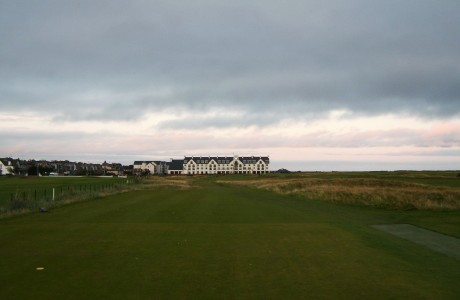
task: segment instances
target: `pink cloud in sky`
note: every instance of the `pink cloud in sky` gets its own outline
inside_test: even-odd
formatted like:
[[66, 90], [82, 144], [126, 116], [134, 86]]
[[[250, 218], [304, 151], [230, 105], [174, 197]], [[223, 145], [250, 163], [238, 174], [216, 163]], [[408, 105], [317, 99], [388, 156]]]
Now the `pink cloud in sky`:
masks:
[[435, 124], [427, 131], [427, 135], [431, 136], [432, 135], [436, 136], [445, 135], [454, 135], [460, 133], [460, 123], [458, 122], [440, 122]]

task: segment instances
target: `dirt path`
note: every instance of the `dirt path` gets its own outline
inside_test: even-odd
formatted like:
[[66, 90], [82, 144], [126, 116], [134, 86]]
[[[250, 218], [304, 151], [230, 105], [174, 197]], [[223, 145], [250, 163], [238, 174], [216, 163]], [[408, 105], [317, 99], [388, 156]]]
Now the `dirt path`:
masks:
[[455, 258], [460, 260], [460, 239], [452, 237], [428, 230], [417, 227], [413, 225], [407, 224], [392, 224], [388, 225], [373, 225], [372, 227], [418, 244], [429, 248], [433, 250]]

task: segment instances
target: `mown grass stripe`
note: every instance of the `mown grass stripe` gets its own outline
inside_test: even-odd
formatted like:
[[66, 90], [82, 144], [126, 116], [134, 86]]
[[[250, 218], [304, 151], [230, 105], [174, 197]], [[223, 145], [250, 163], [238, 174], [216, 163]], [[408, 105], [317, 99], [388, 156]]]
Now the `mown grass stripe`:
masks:
[[417, 227], [410, 224], [391, 224], [389, 225], [373, 225], [372, 227], [418, 244], [429, 248], [437, 252], [442, 253], [460, 260], [460, 239]]

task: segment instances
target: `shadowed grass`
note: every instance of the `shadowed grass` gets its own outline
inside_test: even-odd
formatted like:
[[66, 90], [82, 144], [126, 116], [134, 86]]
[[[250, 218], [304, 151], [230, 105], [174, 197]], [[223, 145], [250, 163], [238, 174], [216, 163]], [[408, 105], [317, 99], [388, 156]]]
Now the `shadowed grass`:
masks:
[[[267, 191], [231, 185], [219, 185], [204, 177], [192, 180], [193, 185], [200, 188], [185, 189], [168, 185], [148, 190], [140, 190], [60, 207], [47, 214], [32, 214], [1, 220], [0, 225], [0, 270], [0, 282], [6, 283], [0, 290], [0, 299], [261, 299], [312, 298], [333, 299], [342, 298], [365, 299], [456, 299], [459, 293], [460, 262], [403, 240], [387, 235], [368, 226], [369, 223], [386, 223], [402, 219], [406, 222], [410, 219], [429, 224], [445, 222], [447, 218], [433, 212], [391, 212], [366, 208], [342, 206], [320, 201], [305, 201], [299, 198], [280, 195]], [[44, 271], [37, 271], [36, 267], [43, 267]], [[458, 214], [451, 217], [458, 220]]]
[[[335, 193], [353, 184], [358, 191], [415, 189], [430, 188], [428, 184], [390, 179], [348, 177], [340, 178], [334, 178], [282, 177], [225, 177], [226, 181], [237, 181], [238, 185], [216, 184], [216, 177], [152, 177], [139, 184], [137, 190], [59, 207], [46, 214], [36, 213], [0, 220], [0, 270], [0, 282], [5, 282], [0, 291], [1, 299], [197, 299], [253, 299], [316, 298], [331, 299], [342, 298], [365, 299], [456, 299], [459, 293], [460, 263], [454, 259], [375, 230], [369, 224], [407, 223], [460, 237], [460, 217], [456, 211], [388, 211], [359, 206], [336, 205], [328, 201], [306, 200], [289, 191], [319, 186], [326, 190], [336, 187]], [[248, 187], [261, 182], [260, 190], [239, 185], [240, 180], [249, 180]], [[280, 190], [273, 193], [269, 188], [278, 186]], [[279, 183], [293, 184], [284, 186]]]

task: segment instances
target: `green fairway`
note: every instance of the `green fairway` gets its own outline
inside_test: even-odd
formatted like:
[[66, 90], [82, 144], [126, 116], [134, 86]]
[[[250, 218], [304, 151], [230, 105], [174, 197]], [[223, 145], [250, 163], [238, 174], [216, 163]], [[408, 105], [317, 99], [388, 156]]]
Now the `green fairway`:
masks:
[[[460, 238], [460, 212], [389, 211], [309, 200], [300, 197], [279, 195], [268, 191], [247, 187], [215, 183], [213, 178], [197, 178], [192, 189], [165, 187], [126, 193], [57, 208], [48, 213], [36, 213], [0, 220], [0, 299], [297, 299], [301, 298], [352, 299], [459, 299], [460, 261], [411, 242], [374, 229], [369, 225], [407, 223]], [[37, 267], [45, 268], [38, 272]]]

